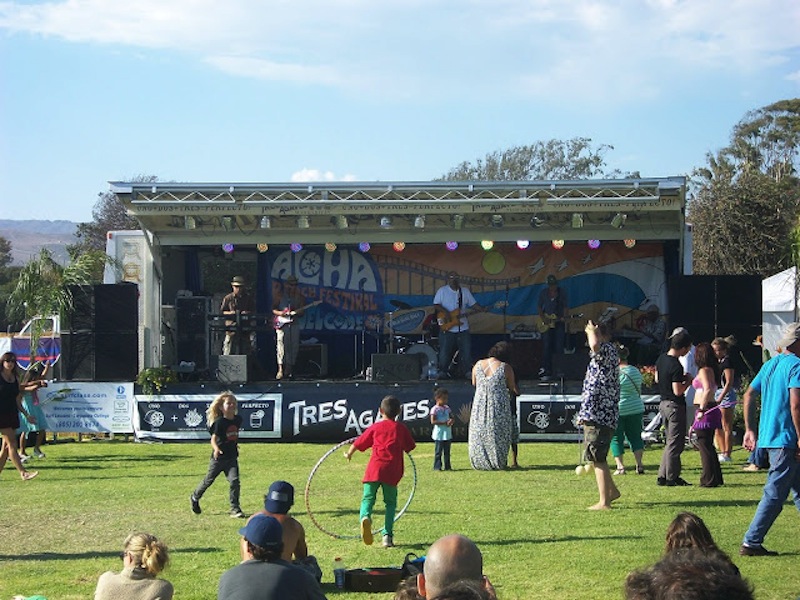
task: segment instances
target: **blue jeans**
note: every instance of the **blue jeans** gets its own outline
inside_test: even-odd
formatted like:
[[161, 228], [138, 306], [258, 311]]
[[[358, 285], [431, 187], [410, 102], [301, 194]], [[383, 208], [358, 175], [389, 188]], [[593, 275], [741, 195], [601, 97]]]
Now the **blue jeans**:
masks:
[[440, 345], [438, 361], [439, 372], [442, 374], [448, 374], [449, 366], [456, 349], [460, 352], [457, 361], [455, 377], [462, 377], [468, 372], [471, 354], [471, 336], [469, 331], [463, 331], [461, 332], [446, 332], [440, 333], [439, 340]]
[[[444, 469], [451, 470], [451, 448], [452, 440], [435, 440], [435, 456], [433, 468], [435, 470], [441, 470], [444, 464]], [[441, 462], [443, 458], [445, 462]]]
[[768, 454], [767, 450], [756, 445], [753, 451], [749, 454], [748, 462], [757, 466], [763, 469], [769, 466]]
[[762, 497], [759, 503], [754, 517], [744, 537], [743, 544], [747, 546], [756, 547], [761, 546], [768, 531], [782, 510], [785, 501], [790, 491], [793, 493], [793, 501], [800, 512], [800, 464], [795, 458], [797, 448], [768, 448], [770, 466]]
[[542, 367], [546, 375], [553, 375], [552, 368], [553, 354], [563, 354], [566, 331], [565, 324], [562, 320], [555, 323], [554, 327], [546, 331], [542, 335], [543, 346], [542, 353]]

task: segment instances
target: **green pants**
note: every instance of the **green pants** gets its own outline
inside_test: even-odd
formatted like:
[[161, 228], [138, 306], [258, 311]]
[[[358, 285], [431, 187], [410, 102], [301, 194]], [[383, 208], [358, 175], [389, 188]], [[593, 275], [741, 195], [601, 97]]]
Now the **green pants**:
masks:
[[382, 535], [393, 535], [393, 526], [397, 505], [397, 487], [377, 482], [368, 482], [363, 484], [363, 495], [360, 508], [360, 520], [366, 517], [372, 518], [372, 511], [376, 501], [378, 489], [381, 488], [385, 505], [385, 512], [384, 527], [382, 530]]

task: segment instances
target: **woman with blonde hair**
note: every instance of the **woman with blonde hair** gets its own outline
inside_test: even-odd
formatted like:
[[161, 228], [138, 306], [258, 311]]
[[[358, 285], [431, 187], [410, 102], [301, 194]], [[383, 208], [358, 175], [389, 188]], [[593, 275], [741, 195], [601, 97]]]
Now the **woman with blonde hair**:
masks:
[[717, 337], [711, 343], [718, 360], [722, 386], [717, 393], [717, 399], [720, 409], [722, 427], [716, 433], [716, 443], [719, 453], [718, 457], [720, 462], [731, 462], [731, 455], [733, 439], [733, 426], [734, 410], [737, 403], [735, 371], [731, 364], [731, 358], [728, 350], [736, 344], [736, 340], [732, 335], [725, 338]]
[[237, 399], [231, 391], [224, 391], [213, 400], [207, 411], [207, 423], [211, 438], [212, 452], [207, 473], [205, 477], [190, 497], [192, 511], [196, 514], [201, 514], [200, 499], [220, 473], [224, 473], [229, 483], [230, 516], [234, 518], [244, 518], [245, 516], [239, 505], [240, 487], [238, 456], [238, 445], [239, 431], [242, 425], [242, 417], [237, 414]]
[[167, 546], [153, 535], [146, 533], [132, 533], [126, 539], [120, 556], [123, 562], [123, 570], [117, 574], [111, 571], [103, 573], [99, 578], [94, 598], [96, 600], [172, 600], [174, 591], [172, 585], [169, 581], [155, 577], [167, 566], [169, 559]]

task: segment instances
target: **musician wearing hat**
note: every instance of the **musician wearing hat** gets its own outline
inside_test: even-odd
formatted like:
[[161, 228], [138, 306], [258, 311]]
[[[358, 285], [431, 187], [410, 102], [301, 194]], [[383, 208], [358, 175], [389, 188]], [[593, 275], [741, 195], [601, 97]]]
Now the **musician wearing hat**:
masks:
[[290, 274], [286, 279], [281, 292], [275, 294], [272, 309], [275, 318], [276, 340], [276, 349], [278, 368], [276, 379], [292, 378], [300, 344], [300, 336], [301, 328], [298, 320], [304, 313], [307, 307], [305, 298], [297, 289], [298, 280], [296, 276]]
[[553, 354], [563, 354], [566, 337], [566, 319], [568, 308], [568, 299], [566, 291], [558, 285], [558, 279], [550, 273], [546, 278], [547, 287], [541, 291], [538, 300], [538, 313], [541, 324], [543, 348], [542, 353], [542, 363], [539, 374], [542, 379], [549, 379], [553, 374], [552, 370]]
[[234, 276], [231, 282], [232, 292], [223, 297], [220, 312], [225, 315], [230, 315], [236, 317], [225, 321], [226, 329], [225, 338], [223, 344], [223, 355], [255, 353], [256, 338], [255, 331], [243, 332], [240, 328], [253, 324], [248, 320], [242, 320], [240, 316], [255, 313], [255, 303], [253, 298], [246, 289], [246, 279], [241, 276]]

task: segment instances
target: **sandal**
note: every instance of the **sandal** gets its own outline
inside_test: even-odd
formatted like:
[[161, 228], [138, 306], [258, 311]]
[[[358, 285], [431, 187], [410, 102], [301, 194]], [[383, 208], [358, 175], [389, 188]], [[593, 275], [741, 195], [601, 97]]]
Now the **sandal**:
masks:
[[625, 475], [626, 473], [624, 466], [623, 468], [619, 468], [614, 471], [614, 475]]
[[32, 479], [36, 477], [39, 473], [38, 471], [24, 471], [21, 475], [21, 477], [23, 481], [27, 481]]

